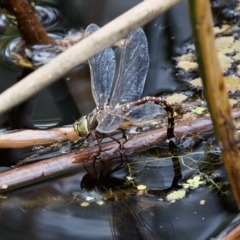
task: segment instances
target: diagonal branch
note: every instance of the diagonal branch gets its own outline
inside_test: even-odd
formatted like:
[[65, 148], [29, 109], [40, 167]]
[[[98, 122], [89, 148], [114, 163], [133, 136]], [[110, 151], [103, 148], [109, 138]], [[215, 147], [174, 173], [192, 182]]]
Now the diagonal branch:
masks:
[[127, 35], [134, 30], [150, 21], [180, 1], [180, 0], [149, 0], [141, 3], [112, 21], [103, 27], [101, 29], [75, 45], [58, 56], [49, 63], [35, 71], [24, 79], [7, 90], [0, 95], [0, 114], [1, 114], [24, 101], [52, 83], [58, 80], [62, 76], [73, 68], [83, 63], [93, 56], [116, 42]]

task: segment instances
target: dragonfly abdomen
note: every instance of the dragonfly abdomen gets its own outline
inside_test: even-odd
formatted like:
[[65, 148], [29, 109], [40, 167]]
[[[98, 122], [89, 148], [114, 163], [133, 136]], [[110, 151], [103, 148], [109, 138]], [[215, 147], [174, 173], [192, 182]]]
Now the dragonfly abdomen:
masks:
[[168, 123], [167, 138], [169, 139], [174, 137], [174, 113], [173, 109], [168, 103], [166, 100], [164, 100], [160, 97], [146, 96], [148, 97], [145, 97], [136, 101], [127, 104], [121, 109], [129, 109], [132, 107], [141, 105], [147, 103], [153, 103], [159, 105], [163, 108], [165, 109], [168, 114]]

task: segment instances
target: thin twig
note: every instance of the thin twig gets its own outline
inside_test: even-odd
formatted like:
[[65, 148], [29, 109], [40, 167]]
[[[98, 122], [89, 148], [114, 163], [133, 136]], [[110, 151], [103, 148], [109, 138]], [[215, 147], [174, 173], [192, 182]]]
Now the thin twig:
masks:
[[150, 21], [160, 14], [167, 10], [175, 4], [181, 1], [179, 0], [151, 0], [143, 2], [120, 16], [103, 27], [99, 30], [58, 56], [49, 63], [35, 71], [7, 90], [0, 95], [0, 114], [1, 114], [24, 101], [57, 80], [73, 68], [88, 60], [90, 58], [121, 39], [134, 30]]

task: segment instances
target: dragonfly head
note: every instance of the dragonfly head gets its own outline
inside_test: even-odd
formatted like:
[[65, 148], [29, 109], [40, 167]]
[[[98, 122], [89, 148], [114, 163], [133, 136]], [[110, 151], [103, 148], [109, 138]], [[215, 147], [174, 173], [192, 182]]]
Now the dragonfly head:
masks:
[[82, 116], [80, 119], [73, 124], [74, 131], [81, 137], [83, 137], [87, 136], [89, 132], [88, 125], [88, 121], [86, 116]]

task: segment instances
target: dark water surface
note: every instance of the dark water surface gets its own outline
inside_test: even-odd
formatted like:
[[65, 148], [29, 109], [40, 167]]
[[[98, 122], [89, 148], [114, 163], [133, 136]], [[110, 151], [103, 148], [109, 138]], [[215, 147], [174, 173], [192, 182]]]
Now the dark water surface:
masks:
[[[213, 187], [210, 181], [198, 188], [187, 191], [187, 196], [183, 199], [172, 202], [163, 201], [158, 195], [144, 193], [140, 194], [135, 188], [124, 189], [120, 187], [115, 188], [114, 182], [115, 176], [109, 179], [114, 183], [109, 187], [97, 186], [96, 190], [88, 192], [81, 189], [80, 185], [83, 177], [86, 173], [85, 168], [80, 171], [6, 193], [0, 194], [0, 239], [6, 240], [17, 239], [21, 240], [33, 239], [113, 239], [113, 235], [118, 239], [151, 239], [204, 240], [214, 236], [229, 223], [236, 214], [235, 203], [231, 194], [222, 194]], [[32, 114], [23, 117], [20, 126], [44, 126], [44, 124], [70, 124], [82, 114], [87, 114], [94, 108], [89, 81], [89, 72], [87, 66], [81, 66], [73, 71], [57, 83], [42, 92], [29, 103]], [[183, 3], [167, 14], [155, 20], [144, 28], [148, 36], [151, 64], [144, 94], [155, 94], [165, 91], [170, 92], [179, 88], [180, 84], [175, 81], [167, 68], [172, 66], [170, 57], [177, 53], [180, 46], [191, 34]], [[93, 22], [102, 26], [139, 2], [138, 1], [74, 0], [64, 1], [66, 0], [52, 1], [37, 1], [37, 4], [43, 7], [42, 21], [48, 32], [62, 37], [70, 28], [81, 29]], [[170, 187], [174, 176], [171, 159], [163, 160], [154, 155], [149, 158], [149, 154], [138, 154], [128, 159], [129, 163], [134, 162], [131, 166], [131, 171], [122, 171], [116, 178], [121, 179], [127, 176], [134, 176], [135, 185], [142, 184], [159, 192]], [[1, 52], [0, 69], [0, 91], [3, 91], [21, 79], [22, 71], [11, 62], [9, 52], [19, 36], [15, 27], [6, 25], [4, 21], [0, 25], [0, 48]], [[11, 165], [23, 156], [16, 150], [7, 154], [1, 150], [1, 166]], [[189, 157], [190, 165], [195, 161], [199, 161], [204, 153], [205, 146], [201, 146], [195, 150], [196, 154]], [[12, 127], [13, 114], [10, 114], [1, 118], [2, 129]], [[182, 165], [183, 177], [187, 178], [198, 173]], [[136, 233], [136, 225], [143, 238], [138, 237]], [[212, 162], [211, 155], [206, 160]], [[141, 228], [141, 223], [145, 224], [145, 228]], [[166, 39], [163, 35], [171, 37]], [[15, 119], [19, 118], [18, 113]], [[178, 13], [177, 17], [174, 12]]]
[[[219, 231], [225, 225], [237, 214], [234, 211], [234, 201], [232, 196], [226, 196], [209, 190], [209, 185], [194, 190], [190, 190], [184, 199], [173, 202], [162, 201], [159, 196], [146, 194], [142, 194], [129, 190], [108, 190], [104, 193], [98, 189], [89, 192], [80, 189], [80, 183], [86, 172], [84, 169], [80, 172], [71, 174], [67, 176], [37, 184], [7, 193], [0, 195], [1, 208], [0, 213], [0, 225], [1, 239], [112, 239], [112, 234], [118, 235], [118, 239], [200, 239], [208, 239], [215, 231]], [[159, 189], [160, 194], [162, 189], [170, 187], [173, 176], [172, 165], [171, 160], [158, 160], [141, 155], [141, 161], [138, 160], [132, 167], [132, 175], [138, 168], [136, 180], [136, 184], [144, 184], [150, 189]], [[134, 231], [134, 227], [129, 219], [132, 215], [138, 217], [138, 225], [142, 226], [143, 222], [147, 223], [147, 227], [148, 233], [143, 238], [137, 237]], [[109, 200], [110, 195], [114, 195], [114, 200]], [[203, 205], [199, 203], [202, 200], [206, 201]], [[148, 232], [154, 232], [153, 237]], [[129, 159], [129, 163], [131, 161], [136, 158]], [[110, 179], [113, 185], [114, 179]], [[122, 194], [127, 195], [122, 198]], [[114, 228], [114, 223], [117, 224]]]

